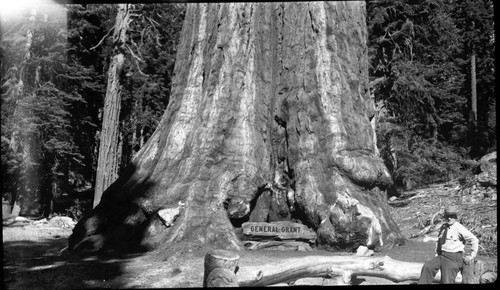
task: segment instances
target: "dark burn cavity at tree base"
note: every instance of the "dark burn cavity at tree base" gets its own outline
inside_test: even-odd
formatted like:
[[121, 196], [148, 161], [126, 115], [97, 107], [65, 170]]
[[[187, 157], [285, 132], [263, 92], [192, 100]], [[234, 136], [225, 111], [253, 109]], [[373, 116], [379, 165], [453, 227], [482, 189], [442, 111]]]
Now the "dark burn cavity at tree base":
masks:
[[[391, 183], [390, 175], [378, 156], [373, 127], [374, 106], [368, 90], [368, 61], [366, 40], [365, 7], [364, 2], [348, 2], [274, 3], [197, 3], [188, 5], [177, 56], [171, 100], [157, 129], [126, 170], [104, 193], [99, 205], [77, 225], [69, 242], [70, 251], [86, 246], [97, 248], [122, 246], [127, 243], [138, 243], [146, 248], [170, 247], [180, 243], [187, 247], [199, 245], [241, 251], [244, 247], [235, 230], [245, 222], [267, 222], [298, 221], [317, 233], [316, 244], [329, 249], [354, 249], [361, 245], [375, 247], [403, 239], [387, 207], [385, 190]], [[162, 209], [173, 214], [160, 219], [158, 214]]]

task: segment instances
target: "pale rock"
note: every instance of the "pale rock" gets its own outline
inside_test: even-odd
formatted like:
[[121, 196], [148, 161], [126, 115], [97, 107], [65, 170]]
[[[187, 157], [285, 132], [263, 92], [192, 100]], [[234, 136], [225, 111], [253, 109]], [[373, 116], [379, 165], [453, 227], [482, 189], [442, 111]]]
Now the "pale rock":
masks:
[[359, 246], [356, 253], [356, 256], [371, 256], [375, 253], [374, 252], [373, 250], [369, 250], [366, 246]]
[[158, 215], [165, 226], [168, 227], [172, 226], [175, 220], [180, 213], [180, 212], [179, 208], [169, 208], [167, 209], [163, 209], [158, 211]]
[[477, 182], [484, 187], [491, 186], [496, 187], [497, 183], [497, 166], [496, 151], [488, 154], [482, 157], [479, 162], [480, 166], [482, 172], [476, 176]]
[[313, 250], [310, 245], [309, 245], [305, 243], [302, 245], [298, 245], [297, 247], [297, 251], [302, 252], [308, 252]]
[[496, 172], [495, 170], [495, 174], [488, 172], [483, 172], [477, 175], [476, 178], [479, 185], [484, 186], [482, 187], [495, 186], [496, 188], [497, 182]]
[[482, 172], [495, 172], [496, 175], [497, 167], [497, 152], [495, 151], [485, 155], [479, 160], [480, 166]]
[[65, 216], [58, 216], [51, 218], [48, 222], [49, 225], [55, 227], [64, 228], [68, 228], [73, 229], [76, 224], [76, 223], [72, 218]]
[[18, 216], [17, 215], [14, 219], [14, 222], [21, 222], [28, 223], [32, 221], [24, 217]]
[[482, 275], [481, 274], [480, 280], [480, 284], [485, 284], [494, 283], [497, 279], [497, 273], [493, 272], [487, 272]]
[[178, 206], [174, 208], [168, 208], [162, 209], [158, 211], [158, 215], [163, 224], [168, 228], [168, 227], [172, 226], [177, 217], [179, 216], [182, 208], [184, 208], [184, 203], [180, 202]]

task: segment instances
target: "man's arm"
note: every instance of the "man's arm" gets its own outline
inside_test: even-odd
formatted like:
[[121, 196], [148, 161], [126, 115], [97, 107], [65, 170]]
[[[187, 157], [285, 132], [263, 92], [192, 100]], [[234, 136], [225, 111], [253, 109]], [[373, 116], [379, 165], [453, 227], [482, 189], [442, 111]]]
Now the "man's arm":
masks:
[[462, 225], [461, 226], [459, 230], [459, 234], [463, 237], [463, 239], [471, 244], [471, 251], [470, 256], [473, 258], [475, 258], [478, 252], [478, 247], [479, 241], [477, 237], [468, 230]]

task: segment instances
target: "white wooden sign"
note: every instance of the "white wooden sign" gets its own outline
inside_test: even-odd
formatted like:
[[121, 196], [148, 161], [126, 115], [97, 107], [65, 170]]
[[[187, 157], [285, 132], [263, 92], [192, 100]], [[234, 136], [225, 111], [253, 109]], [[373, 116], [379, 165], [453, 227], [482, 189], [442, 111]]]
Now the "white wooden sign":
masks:
[[283, 240], [306, 240], [312, 242], [316, 239], [316, 233], [305, 225], [297, 223], [283, 221], [281, 222], [274, 222], [270, 223], [262, 222], [248, 222], [242, 224], [243, 234], [251, 238], [255, 238], [260, 239], [266, 238], [271, 239], [275, 238]]

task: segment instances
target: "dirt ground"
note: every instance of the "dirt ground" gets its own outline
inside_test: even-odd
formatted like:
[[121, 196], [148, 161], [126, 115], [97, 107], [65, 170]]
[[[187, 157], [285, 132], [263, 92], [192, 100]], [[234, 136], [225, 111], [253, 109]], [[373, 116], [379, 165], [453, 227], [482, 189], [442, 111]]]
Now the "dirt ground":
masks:
[[[59, 251], [66, 246], [67, 238], [71, 232], [57, 233], [53, 230], [47, 233], [42, 234], [43, 229], [33, 229], [28, 226], [23, 227], [4, 227], [4, 281], [7, 289], [63, 289], [86, 288], [167, 288], [202, 287], [203, 275], [203, 264], [205, 251], [178, 252], [164, 258], [154, 253], [144, 254], [132, 254], [118, 257], [94, 256], [59, 256]], [[286, 258], [314, 255], [350, 255], [354, 253], [335, 253], [319, 250], [311, 252], [297, 252], [266, 250], [250, 251], [240, 253], [239, 267], [252, 266], [274, 262]], [[389, 253], [385, 252], [375, 253], [380, 256], [387, 254], [395, 259], [416, 261], [404, 253], [410, 249], [418, 257], [417, 261], [423, 261], [425, 256], [429, 256], [433, 246], [423, 243], [414, 244], [410, 242], [407, 246], [396, 248]], [[38, 232], [39, 241], [29, 240], [13, 241], [8, 238], [16, 231]], [[358, 277], [355, 282], [362, 285], [385, 284], [394, 284], [386, 279], [368, 277]]]
[[[64, 289], [87, 288], [169, 288], [202, 287], [203, 275], [203, 263], [206, 250], [194, 249], [166, 254], [153, 253], [116, 256], [74, 256], [60, 255], [60, 251], [67, 245], [67, 239], [72, 231], [68, 228], [35, 226], [29, 223], [15, 223], [3, 227], [3, 276], [6, 289]], [[385, 248], [373, 255], [378, 256], [388, 256], [397, 260], [422, 263], [433, 257], [434, 242], [423, 242], [421, 237], [409, 238], [422, 230], [426, 221], [444, 204], [455, 201], [451, 195], [444, 195], [439, 190], [446, 190], [445, 186], [431, 188], [420, 192], [408, 192], [406, 196], [401, 197], [400, 202], [415, 196], [423, 195], [408, 202], [401, 202], [391, 206], [393, 217], [399, 225], [402, 232], [408, 239], [405, 245], [392, 248]], [[316, 249], [311, 252], [277, 251], [267, 250], [240, 252], [239, 268], [270, 263], [286, 258], [314, 255], [353, 255], [353, 253], [334, 253]], [[386, 279], [371, 277], [358, 277], [353, 282], [358, 285], [388, 285], [394, 283]], [[491, 255], [491, 249], [481, 249], [478, 258], [484, 260], [496, 260], [496, 223], [495, 226], [495, 255]], [[490, 219], [496, 218], [496, 206], [486, 213]]]

